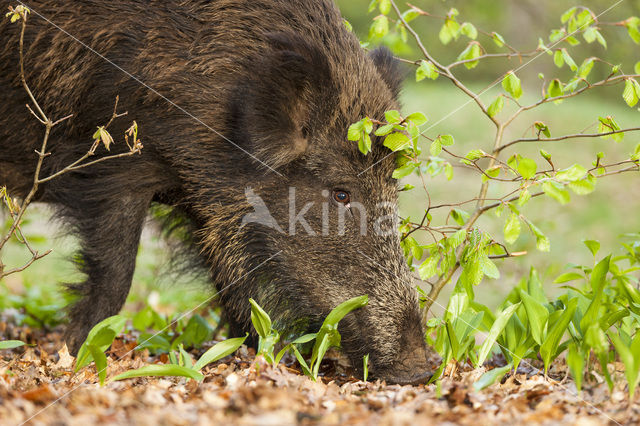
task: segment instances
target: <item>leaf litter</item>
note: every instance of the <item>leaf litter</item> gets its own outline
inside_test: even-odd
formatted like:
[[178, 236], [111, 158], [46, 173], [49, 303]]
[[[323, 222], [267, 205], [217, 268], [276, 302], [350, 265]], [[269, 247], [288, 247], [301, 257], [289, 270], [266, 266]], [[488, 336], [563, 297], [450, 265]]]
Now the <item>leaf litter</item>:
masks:
[[[556, 360], [545, 379], [536, 366], [524, 365], [512, 374], [478, 392], [473, 385], [486, 371], [506, 365], [502, 356], [494, 356], [480, 369], [462, 365], [444, 370], [447, 375], [439, 383], [416, 386], [391, 385], [378, 381], [363, 382], [353, 376], [338, 352], [331, 352], [324, 363], [317, 383], [302, 375], [294, 358], [285, 357], [285, 362], [273, 367], [244, 346], [234, 354], [204, 368], [202, 382], [180, 377], [146, 377], [110, 382], [101, 388], [93, 363], [74, 373], [74, 360], [63, 343], [61, 329], [42, 330], [0, 322], [0, 340], [21, 339], [30, 346], [0, 351], [0, 424], [60, 424], [77, 425], [154, 424], [173, 425], [244, 424], [267, 425], [308, 424], [355, 424], [410, 425], [458, 424], [462, 425], [495, 424], [572, 424], [577, 425], [632, 424], [640, 422], [640, 407], [637, 395], [630, 405], [626, 393], [622, 365], [614, 365], [615, 388], [610, 393], [603, 378], [596, 374], [586, 378], [581, 394], [567, 376], [565, 360]], [[133, 351], [136, 345], [135, 336], [124, 335], [117, 338], [107, 353], [109, 358], [107, 378], [149, 364], [170, 362], [166, 354], [151, 356], [148, 351]]]

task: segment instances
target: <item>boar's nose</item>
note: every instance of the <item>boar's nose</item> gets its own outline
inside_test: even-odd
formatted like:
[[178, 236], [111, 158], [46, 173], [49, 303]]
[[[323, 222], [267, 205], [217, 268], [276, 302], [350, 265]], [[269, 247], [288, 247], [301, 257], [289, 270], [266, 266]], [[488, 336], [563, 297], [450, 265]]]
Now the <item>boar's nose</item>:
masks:
[[409, 385], [417, 385], [426, 384], [433, 375], [433, 372], [429, 371], [424, 372], [416, 372], [413, 376], [401, 377], [393, 377], [385, 380], [390, 384]]
[[420, 363], [412, 368], [400, 368], [402, 369], [394, 368], [379, 372], [376, 377], [385, 380], [388, 384], [411, 385], [415, 385], [426, 384], [433, 375], [433, 370], [424, 363]]
[[427, 360], [426, 352], [422, 347], [410, 353], [406, 354], [390, 365], [382, 365], [374, 373], [375, 377], [384, 380], [389, 384], [412, 385], [426, 384], [433, 375], [433, 369]]

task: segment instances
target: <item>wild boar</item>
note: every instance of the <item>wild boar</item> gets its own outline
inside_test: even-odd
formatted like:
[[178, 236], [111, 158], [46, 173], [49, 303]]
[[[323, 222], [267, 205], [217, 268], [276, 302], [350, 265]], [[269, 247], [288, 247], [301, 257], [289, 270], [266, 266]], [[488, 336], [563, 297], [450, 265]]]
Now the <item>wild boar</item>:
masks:
[[[74, 113], [73, 118], [54, 128], [41, 176], [51, 175], [86, 153], [97, 125], [108, 122], [116, 95], [120, 96], [119, 108], [137, 120], [145, 147], [142, 155], [104, 162], [63, 175], [43, 185], [37, 196], [40, 201], [51, 203], [81, 241], [79, 268], [87, 280], [68, 287], [80, 297], [70, 308], [67, 341], [74, 354], [96, 322], [119, 312], [130, 289], [141, 231], [151, 205], [157, 203], [173, 207], [209, 273], [234, 336], [252, 332], [249, 297], [253, 297], [272, 316], [276, 328], [289, 336], [317, 330], [329, 310], [348, 298], [368, 294], [369, 305], [346, 316], [339, 326], [343, 349], [357, 368], [366, 354], [370, 354], [371, 375], [397, 383], [421, 382], [430, 374], [418, 298], [395, 231], [398, 197], [394, 158], [377, 137], [366, 157], [346, 138], [349, 125], [365, 116], [384, 120], [384, 111], [397, 108], [402, 77], [391, 54], [384, 48], [365, 53], [330, 0], [220, 0], [208, 1], [40, 0], [25, 2], [32, 9], [25, 34], [25, 76], [44, 111], [59, 118]], [[24, 108], [29, 101], [19, 79], [18, 43], [19, 27], [4, 20], [0, 27], [0, 182], [15, 195], [24, 196], [32, 180], [43, 129]], [[122, 135], [130, 121], [117, 119], [109, 129], [112, 135]], [[127, 149], [117, 140], [110, 154]]]

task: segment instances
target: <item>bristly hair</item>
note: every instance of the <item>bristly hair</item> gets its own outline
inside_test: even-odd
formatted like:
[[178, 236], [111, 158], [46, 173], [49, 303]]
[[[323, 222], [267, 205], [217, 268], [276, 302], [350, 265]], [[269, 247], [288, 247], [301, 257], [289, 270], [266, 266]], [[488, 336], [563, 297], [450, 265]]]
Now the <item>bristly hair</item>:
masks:
[[261, 54], [259, 58], [252, 58], [252, 65], [260, 74], [260, 78], [242, 81], [236, 89], [230, 103], [232, 121], [230, 138], [245, 146], [247, 150], [254, 153], [273, 168], [282, 167], [303, 155], [308, 146], [307, 131], [315, 117], [322, 116], [325, 110], [332, 107], [330, 100], [332, 91], [331, 70], [326, 57], [319, 47], [295, 34], [283, 33], [272, 33], [267, 35], [268, 42], [271, 49]]
[[371, 51], [369, 54], [381, 76], [391, 91], [395, 99], [399, 96], [404, 78], [406, 77], [400, 69], [400, 64], [389, 49], [385, 47], [379, 47]]

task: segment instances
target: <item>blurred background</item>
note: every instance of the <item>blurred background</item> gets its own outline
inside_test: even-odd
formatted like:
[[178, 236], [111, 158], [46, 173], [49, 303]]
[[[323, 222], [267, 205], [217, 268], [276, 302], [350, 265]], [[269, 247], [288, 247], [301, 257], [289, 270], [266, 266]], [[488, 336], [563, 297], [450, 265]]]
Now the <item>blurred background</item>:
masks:
[[[585, 196], [572, 195], [572, 201], [564, 206], [546, 197], [534, 198], [522, 212], [540, 228], [551, 240], [551, 253], [536, 252], [534, 239], [524, 228], [520, 239], [511, 247], [511, 251], [528, 251], [527, 256], [498, 261], [502, 276], [496, 280], [485, 280], [477, 289], [478, 300], [493, 308], [533, 266], [539, 270], [548, 293], [554, 295], [558, 286], [551, 283], [569, 263], [592, 264], [593, 258], [581, 241], [585, 239], [597, 239], [602, 243], [601, 253], [618, 252], [621, 233], [640, 232], [640, 185], [638, 173], [630, 173], [599, 180], [595, 193]], [[510, 45], [521, 51], [534, 51], [540, 37], [547, 43], [550, 30], [561, 27], [560, 15], [578, 2], [565, 0], [496, 0], [418, 1], [413, 4], [434, 15], [444, 16], [453, 6], [460, 11], [459, 22], [469, 21], [482, 31], [500, 33]], [[408, 78], [402, 94], [404, 112], [423, 111], [429, 119], [428, 137], [451, 133], [457, 142], [450, 148], [461, 156], [471, 149], [491, 150], [495, 128], [469, 99], [444, 78], [416, 83], [411, 65], [406, 65]], [[9, 277], [0, 284], [0, 309], [6, 309], [14, 298], [38, 300], [58, 316], [64, 300], [57, 283], [81, 279], [69, 261], [76, 246], [72, 238], [58, 235], [58, 230], [46, 220], [50, 213], [42, 206], [35, 206], [29, 215], [26, 228], [39, 250], [54, 249], [53, 253], [24, 272]], [[169, 253], [152, 222], [144, 232], [132, 291], [127, 304], [128, 311], [135, 311], [148, 302], [159, 312], [186, 311], [207, 298], [203, 279], [171, 273]], [[530, 128], [535, 120], [546, 123], [554, 136], [580, 132], [597, 122], [599, 116], [614, 116], [622, 128], [640, 126], [640, 111], [623, 103], [621, 85], [610, 88], [598, 88], [576, 99], [570, 99], [559, 105], [548, 105], [519, 116], [505, 136], [505, 141], [532, 134]], [[456, 68], [456, 76], [474, 90], [481, 91], [509, 70], [524, 66], [517, 72], [523, 83], [524, 94], [521, 103], [528, 104], [540, 98], [539, 74], [567, 81], [572, 74], [567, 67], [556, 69], [550, 56], [543, 55], [535, 59], [488, 59], [471, 71], [463, 67]], [[544, 163], [537, 152], [542, 147], [551, 153], [558, 169], [577, 163], [589, 166], [599, 151], [607, 152], [606, 162], [626, 159], [640, 140], [639, 134], [628, 134], [623, 142], [616, 143], [609, 139], [589, 139], [558, 143], [517, 145], [506, 153], [505, 158], [516, 152], [537, 160], [540, 169]], [[581, 37], [581, 44], [570, 51], [578, 65], [589, 56], [602, 57], [614, 64], [622, 64], [625, 72], [632, 73], [634, 64], [640, 60], [640, 47], [632, 42], [624, 28], [606, 26], [601, 29], [609, 44], [606, 50], [598, 43], [587, 44]], [[427, 181], [433, 204], [456, 203], [476, 197], [481, 182], [475, 173], [456, 167], [454, 180], [448, 182], [442, 174]], [[437, 37], [443, 20], [430, 17], [421, 17], [412, 22], [428, 50], [442, 63], [453, 62], [469, 41], [464, 37], [444, 47]], [[367, 12], [369, 0], [336, 0], [339, 7], [362, 41], [366, 41], [371, 21], [379, 12]], [[425, 193], [417, 188], [401, 195], [401, 215], [419, 221], [427, 205]], [[640, 0], [624, 0], [600, 18], [605, 22], [616, 22], [633, 15], [640, 16]], [[499, 218], [489, 212], [477, 224], [501, 241], [505, 217]], [[393, 38], [386, 40], [399, 56], [413, 60], [422, 59], [413, 42], [403, 48]], [[29, 256], [18, 245], [11, 245], [3, 256], [7, 264], [18, 264]], [[586, 0], [579, 3], [598, 14], [616, 3], [611, 0]], [[597, 64], [589, 78], [593, 81], [607, 76], [610, 69]], [[504, 196], [509, 187], [492, 183], [488, 197]], [[487, 105], [503, 90], [499, 84], [481, 96]], [[478, 40], [490, 51], [497, 50], [490, 39], [480, 34]], [[444, 209], [434, 216], [434, 225], [443, 224], [448, 210]], [[452, 285], [440, 295], [440, 304], [445, 305]], [[430, 242], [429, 235], [415, 233], [422, 243]], [[409, 177], [405, 180], [418, 186], [417, 178]], [[403, 11], [408, 7], [403, 3], [398, 3]], [[508, 103], [502, 114], [508, 114]], [[428, 144], [422, 147], [428, 154]]]

